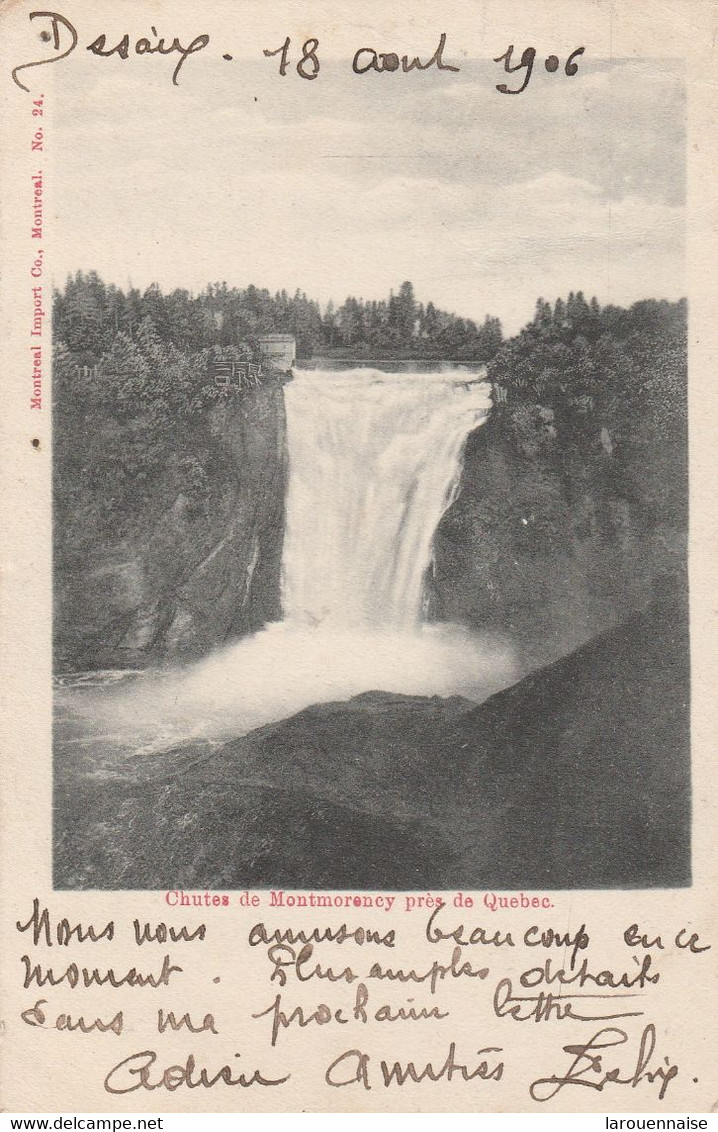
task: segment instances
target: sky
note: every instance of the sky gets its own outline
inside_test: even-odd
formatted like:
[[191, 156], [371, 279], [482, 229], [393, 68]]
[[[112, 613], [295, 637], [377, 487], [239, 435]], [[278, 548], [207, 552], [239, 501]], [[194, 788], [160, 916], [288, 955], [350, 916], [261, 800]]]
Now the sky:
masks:
[[493, 61], [447, 58], [461, 71], [355, 76], [347, 60], [325, 61], [316, 82], [278, 76], [276, 60], [239, 60], [236, 71], [198, 55], [186, 61], [178, 89], [169, 83], [169, 61], [157, 58], [154, 69], [78, 58], [74, 71], [56, 75], [53, 151], [54, 261], [56, 284], [75, 269], [96, 270], [109, 283], [201, 290], [209, 281], [303, 292], [321, 302], [385, 297], [408, 278], [420, 300], [477, 320], [496, 314], [510, 334], [530, 318], [538, 295], [551, 299], [580, 289], [604, 302], [627, 304], [645, 297], [677, 298], [684, 294], [685, 101], [681, 64], [670, 60], [582, 61], [576, 77], [547, 73], [538, 60], [528, 87], [520, 96], [500, 95], [494, 85], [506, 78]]

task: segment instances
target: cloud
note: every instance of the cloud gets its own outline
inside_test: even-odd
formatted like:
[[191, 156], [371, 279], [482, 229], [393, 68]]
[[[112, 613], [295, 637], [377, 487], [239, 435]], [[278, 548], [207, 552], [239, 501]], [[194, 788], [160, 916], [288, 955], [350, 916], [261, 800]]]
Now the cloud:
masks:
[[320, 300], [381, 296], [408, 277], [421, 297], [473, 318], [496, 312], [513, 328], [529, 316], [538, 293], [554, 295], [579, 287], [605, 300], [628, 301], [647, 295], [680, 295], [682, 283], [682, 99], [680, 77], [669, 67], [625, 63], [587, 71], [569, 98], [543, 74], [525, 97], [501, 97], [493, 89], [494, 76], [484, 61], [460, 76], [411, 75], [389, 100], [386, 85], [353, 83], [343, 67], [329, 68], [320, 81], [295, 89], [256, 67], [217, 81], [217, 107], [208, 109], [209, 92], [190, 86], [180, 94], [158, 77], [155, 100], [148, 109], [145, 88], [115, 73], [85, 90], [78, 84], [64, 92], [54, 128], [57, 159], [53, 176], [53, 207], [59, 212], [55, 255], [60, 274], [77, 267], [94, 268], [116, 282], [198, 288], [213, 280], [303, 290]]

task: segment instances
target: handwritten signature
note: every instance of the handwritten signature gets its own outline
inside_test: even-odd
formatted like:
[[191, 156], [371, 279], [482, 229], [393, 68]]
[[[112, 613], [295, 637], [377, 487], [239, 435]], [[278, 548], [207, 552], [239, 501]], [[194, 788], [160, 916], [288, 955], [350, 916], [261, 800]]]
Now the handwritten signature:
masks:
[[572, 1056], [573, 1060], [568, 1069], [562, 1076], [556, 1074], [535, 1080], [530, 1086], [529, 1093], [535, 1101], [544, 1102], [553, 1098], [566, 1086], [579, 1086], [601, 1092], [608, 1085], [623, 1085], [636, 1088], [645, 1081], [651, 1084], [660, 1083], [658, 1099], [663, 1100], [671, 1081], [678, 1075], [678, 1067], [665, 1057], [663, 1066], [654, 1058], [657, 1042], [655, 1025], [649, 1023], [643, 1030], [633, 1068], [625, 1069], [621, 1066], [612, 1065], [603, 1051], [620, 1047], [629, 1042], [629, 1035], [623, 1030], [613, 1027], [607, 1027], [599, 1031], [585, 1044], [563, 1046], [564, 1051]]

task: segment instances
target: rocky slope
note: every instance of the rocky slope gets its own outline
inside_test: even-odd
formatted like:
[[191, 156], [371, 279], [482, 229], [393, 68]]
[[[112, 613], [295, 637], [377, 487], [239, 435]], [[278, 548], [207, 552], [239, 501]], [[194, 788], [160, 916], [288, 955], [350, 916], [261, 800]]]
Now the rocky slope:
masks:
[[61, 888], [205, 888], [277, 887], [378, 888], [552, 888], [677, 886], [690, 883], [690, 843], [687, 612], [678, 601], [657, 606], [476, 707], [462, 699], [416, 698], [369, 692], [346, 703], [320, 704], [220, 747], [192, 744], [152, 757], [121, 756], [56, 735], [55, 884]]

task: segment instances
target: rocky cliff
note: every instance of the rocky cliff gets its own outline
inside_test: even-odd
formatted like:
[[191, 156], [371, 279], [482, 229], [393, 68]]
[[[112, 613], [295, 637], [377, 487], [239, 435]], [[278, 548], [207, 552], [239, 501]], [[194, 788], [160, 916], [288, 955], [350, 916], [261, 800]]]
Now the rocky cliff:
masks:
[[[149, 472], [135, 471], [128, 498], [124, 500], [116, 527], [98, 536], [89, 491], [67, 500], [60, 484], [56, 487], [55, 634], [57, 668], [131, 667], [166, 658], [195, 656], [280, 616], [279, 582], [283, 534], [286, 467], [283, 388], [278, 380], [269, 378], [263, 385], [220, 400], [203, 413], [199, 424], [180, 436], [171, 457]], [[132, 450], [129, 437], [121, 447], [129, 464]], [[113, 469], [113, 499], [119, 493], [117, 468]], [[103, 468], [96, 455], [91, 468]]]
[[460, 493], [442, 521], [435, 542], [431, 611], [436, 617], [506, 630], [523, 655], [525, 671], [551, 661], [665, 595], [685, 595], [687, 584], [688, 470], [687, 399], [687, 315], [685, 302], [644, 300], [627, 309], [586, 302], [580, 291], [553, 305], [539, 299], [533, 320], [503, 345], [487, 367], [495, 406], [488, 424], [468, 439]]
[[665, 595], [686, 593], [686, 442], [655, 444], [648, 450], [629, 449], [597, 427], [557, 443], [553, 412], [537, 410], [526, 421], [497, 407], [487, 424], [469, 437], [457, 499], [444, 515], [435, 538], [433, 570], [428, 580], [431, 617], [506, 632], [517, 649], [525, 672], [554, 660]]

